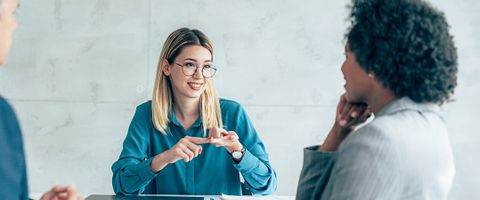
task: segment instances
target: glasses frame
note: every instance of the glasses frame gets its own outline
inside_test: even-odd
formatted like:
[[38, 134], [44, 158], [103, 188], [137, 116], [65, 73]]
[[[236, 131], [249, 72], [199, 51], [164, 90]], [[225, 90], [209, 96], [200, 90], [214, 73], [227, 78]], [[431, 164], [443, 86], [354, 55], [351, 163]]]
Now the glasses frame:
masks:
[[[188, 74], [185, 69], [188, 68], [184, 65], [187, 64], [188, 63], [183, 64], [183, 65], [175, 62], [175, 64], [181, 67], [182, 67], [182, 71], [185, 76], [193, 76], [197, 71], [200, 66], [194, 63], [189, 63], [192, 64], [195, 66], [195, 69], [192, 74]], [[214, 77], [217, 71], [217, 67], [216, 69], [215, 65], [211, 64], [212, 67], [209, 68], [213, 70], [213, 74], [210, 76], [205, 76], [205, 72], [204, 71], [205, 69], [202, 65], [201, 69], [202, 75], [204, 78], [210, 78]]]

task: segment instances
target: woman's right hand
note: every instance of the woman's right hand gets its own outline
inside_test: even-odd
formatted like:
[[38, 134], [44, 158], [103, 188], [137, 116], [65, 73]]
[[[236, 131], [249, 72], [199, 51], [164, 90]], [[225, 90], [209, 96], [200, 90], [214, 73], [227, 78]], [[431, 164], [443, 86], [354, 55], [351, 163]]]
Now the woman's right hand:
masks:
[[169, 150], [166, 152], [169, 154], [170, 160], [169, 158], [169, 163], [174, 163], [179, 160], [182, 159], [186, 162], [188, 162], [199, 155], [202, 151], [202, 147], [199, 144], [209, 143], [209, 139], [207, 138], [193, 137], [187, 136], [181, 139]]
[[56, 186], [54, 187], [49, 191], [43, 194], [40, 200], [83, 200], [83, 197], [79, 196], [74, 185], [70, 185], [66, 186]]
[[186, 136], [178, 141], [172, 148], [154, 157], [151, 164], [151, 168], [153, 172], [157, 172], [164, 168], [166, 165], [177, 162], [178, 160], [183, 159], [186, 163], [192, 160], [196, 157], [201, 154], [202, 150], [201, 144], [209, 143], [209, 138], [194, 137]]
[[336, 113], [335, 122], [332, 128], [324, 142], [321, 146], [319, 150], [326, 151], [335, 151], [339, 146], [343, 140], [354, 128], [356, 126], [360, 124], [365, 122], [371, 115], [370, 109], [367, 104], [362, 103], [358, 103], [348, 102], [344, 93], [340, 98], [340, 99], [337, 105]]
[[370, 117], [372, 113], [370, 109], [367, 104], [363, 103], [360, 103], [348, 102], [345, 96], [345, 94], [344, 93], [341, 97], [337, 106], [336, 115], [336, 122], [341, 128], [348, 129], [352, 129], [358, 125], [363, 123]]

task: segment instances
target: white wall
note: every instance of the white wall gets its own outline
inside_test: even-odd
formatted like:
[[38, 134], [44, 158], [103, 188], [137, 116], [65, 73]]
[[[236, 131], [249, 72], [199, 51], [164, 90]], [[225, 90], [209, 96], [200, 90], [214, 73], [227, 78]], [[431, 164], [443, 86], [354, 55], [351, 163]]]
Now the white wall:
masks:
[[[302, 161], [302, 147], [321, 143], [331, 125], [338, 96], [342, 93], [343, 83], [340, 67], [343, 57], [343, 35], [346, 28], [347, 0], [336, 1], [316, 0], [237, 0], [233, 1], [215, 0], [194, 1], [186, 0], [167, 1], [163, 0], [23, 0], [18, 15], [18, 26], [9, 64], [0, 69], [0, 93], [14, 105], [21, 121], [26, 147], [30, 192], [43, 192], [55, 184], [76, 183], [81, 194], [112, 193], [110, 165], [116, 160], [136, 105], [150, 98], [158, 56], [164, 41], [170, 32], [180, 27], [198, 28], [206, 33], [214, 43], [216, 63], [220, 69], [216, 77], [218, 89], [222, 97], [237, 100], [245, 106], [268, 149], [271, 161], [279, 176], [278, 194], [294, 195]], [[445, 12], [458, 47], [460, 68], [456, 101], [446, 106], [446, 116], [456, 160], [457, 175], [450, 195], [450, 199], [469, 199], [480, 196], [480, 175], [479, 166], [480, 138], [476, 125], [480, 111], [477, 103], [480, 98], [479, 62], [480, 40], [477, 35], [480, 31], [480, 3], [475, 0], [452, 1], [442, 0], [432, 2]]]

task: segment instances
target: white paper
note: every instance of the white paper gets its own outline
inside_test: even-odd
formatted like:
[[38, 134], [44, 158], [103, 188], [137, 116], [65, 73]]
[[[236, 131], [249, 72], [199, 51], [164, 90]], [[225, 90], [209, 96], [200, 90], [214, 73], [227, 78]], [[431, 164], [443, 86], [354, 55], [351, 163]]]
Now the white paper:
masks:
[[293, 196], [282, 196], [276, 195], [258, 196], [242, 196], [228, 195], [222, 194], [221, 199], [224, 200], [295, 200], [295, 197]]

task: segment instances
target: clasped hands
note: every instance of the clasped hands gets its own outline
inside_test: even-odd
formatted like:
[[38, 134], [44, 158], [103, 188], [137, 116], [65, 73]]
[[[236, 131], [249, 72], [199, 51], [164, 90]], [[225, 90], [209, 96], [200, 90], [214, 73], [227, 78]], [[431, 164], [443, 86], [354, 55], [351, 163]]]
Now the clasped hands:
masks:
[[209, 143], [214, 145], [217, 147], [226, 147], [227, 151], [231, 152], [235, 150], [240, 150], [243, 146], [240, 144], [238, 135], [233, 131], [227, 131], [221, 128], [211, 128], [208, 134], [208, 138], [197, 137], [193, 137], [187, 136], [183, 138], [178, 142], [172, 148], [167, 151], [169, 155], [170, 159], [169, 163], [173, 163], [181, 159], [182, 159], [186, 162], [188, 162], [195, 158], [202, 153], [203, 147], [199, 144], [204, 144]]

